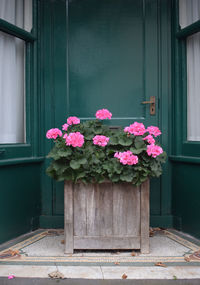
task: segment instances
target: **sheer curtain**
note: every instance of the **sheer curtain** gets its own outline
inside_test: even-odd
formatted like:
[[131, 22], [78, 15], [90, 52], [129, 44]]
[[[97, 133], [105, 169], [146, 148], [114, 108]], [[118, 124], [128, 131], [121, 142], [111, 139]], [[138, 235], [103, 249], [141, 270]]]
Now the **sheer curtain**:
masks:
[[[25, 109], [24, 82], [25, 82], [24, 78], [25, 72], [24, 73], [25, 57], [25, 42], [6, 33], [0, 32], [0, 144], [9, 143], [25, 143], [25, 114], [24, 107]], [[0, 18], [1, 18], [13, 24], [22, 28], [25, 28], [30, 31], [32, 18], [27, 17], [29, 16], [31, 8], [31, 1], [27, 0], [0, 0]], [[26, 12], [25, 7], [28, 12], [26, 16]], [[24, 3], [26, 3], [26, 8], [24, 4]]]
[[200, 0], [179, 0], [179, 23], [181, 28], [183, 28], [191, 24], [200, 19]]
[[[190, 141], [200, 141], [200, 32], [188, 37], [186, 42], [187, 44], [187, 139]], [[181, 29], [185, 27], [200, 19], [200, 0], [179, 0], [179, 17]]]

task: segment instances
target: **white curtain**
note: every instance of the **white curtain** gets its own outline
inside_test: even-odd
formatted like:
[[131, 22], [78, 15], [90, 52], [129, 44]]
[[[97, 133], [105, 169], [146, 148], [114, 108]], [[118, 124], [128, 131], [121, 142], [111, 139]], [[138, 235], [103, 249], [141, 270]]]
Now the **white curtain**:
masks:
[[[24, 78], [25, 72], [24, 73], [25, 55], [25, 42], [6, 33], [0, 32], [0, 144], [9, 143], [25, 143], [25, 109], [24, 82], [25, 82]], [[1, 18], [13, 24], [30, 31], [32, 24], [31, 25], [32, 18], [27, 17], [29, 16], [31, 9], [31, 1], [28, 0], [0, 0], [0, 18]], [[27, 16], [24, 7], [28, 10]], [[24, 2], [26, 3], [26, 8]]]
[[190, 141], [200, 141], [200, 33], [197, 33], [187, 38], [187, 139]]
[[179, 23], [181, 28], [183, 28], [191, 24], [200, 19], [200, 0], [179, 0]]
[[[186, 42], [187, 44], [187, 139], [190, 141], [200, 141], [200, 33], [197, 33], [188, 37]], [[200, 0], [179, 0], [179, 17], [181, 29], [185, 27], [200, 19]]]

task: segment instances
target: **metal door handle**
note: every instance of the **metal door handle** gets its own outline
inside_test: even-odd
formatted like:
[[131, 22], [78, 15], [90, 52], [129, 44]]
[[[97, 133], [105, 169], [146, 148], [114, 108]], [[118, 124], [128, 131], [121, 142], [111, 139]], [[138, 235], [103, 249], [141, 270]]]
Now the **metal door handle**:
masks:
[[150, 101], [143, 101], [142, 104], [150, 104], [150, 113], [151, 115], [155, 115], [156, 108], [155, 107], [156, 99], [155, 101], [155, 96], [151, 96], [150, 99]]
[[154, 104], [156, 102], [152, 101], [143, 101], [142, 104]]

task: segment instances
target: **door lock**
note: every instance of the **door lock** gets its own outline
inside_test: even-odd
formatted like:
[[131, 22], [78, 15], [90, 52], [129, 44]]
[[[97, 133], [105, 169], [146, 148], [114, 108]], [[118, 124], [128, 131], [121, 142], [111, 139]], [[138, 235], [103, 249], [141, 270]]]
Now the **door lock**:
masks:
[[150, 96], [150, 101], [143, 101], [142, 104], [150, 104], [149, 108], [150, 106], [150, 115], [155, 115], [156, 108], [155, 105], [156, 103], [155, 96]]

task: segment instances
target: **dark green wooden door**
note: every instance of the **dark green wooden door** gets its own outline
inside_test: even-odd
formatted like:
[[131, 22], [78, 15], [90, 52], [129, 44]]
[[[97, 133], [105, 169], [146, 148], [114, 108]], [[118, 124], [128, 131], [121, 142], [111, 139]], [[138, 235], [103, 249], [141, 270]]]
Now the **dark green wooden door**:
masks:
[[[68, 88], [66, 114], [78, 116], [81, 120], [86, 120], [94, 117], [96, 110], [103, 108], [109, 109], [112, 113], [113, 117], [109, 124], [113, 126], [126, 126], [136, 121], [144, 123], [145, 126], [152, 125], [160, 126], [158, 104], [159, 76], [159, 47], [158, 43], [159, 39], [158, 10], [157, 1], [149, 0], [144, 1], [140, 0], [69, 0], [67, 4], [67, 60], [68, 64], [67, 69], [67, 84]], [[157, 180], [151, 182], [151, 213], [154, 215], [160, 215], [160, 182]], [[63, 206], [62, 191], [56, 192], [54, 214], [58, 215], [63, 213]], [[150, 115], [149, 105], [143, 105], [142, 101], [149, 101], [151, 95], [156, 97], [156, 111], [155, 115]]]

